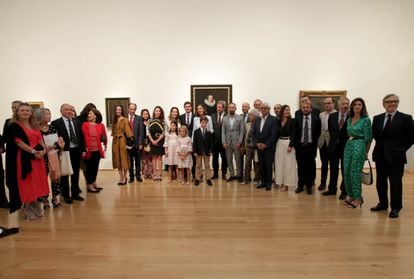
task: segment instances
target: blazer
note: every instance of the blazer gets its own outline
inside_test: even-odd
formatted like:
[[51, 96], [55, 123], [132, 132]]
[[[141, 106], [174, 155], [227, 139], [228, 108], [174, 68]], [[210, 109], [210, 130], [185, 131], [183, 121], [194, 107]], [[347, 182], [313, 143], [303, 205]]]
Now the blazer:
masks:
[[[92, 127], [95, 127], [96, 139], [95, 145], [96, 144], [100, 153], [100, 157], [103, 158], [105, 157], [104, 151], [102, 147], [102, 144], [107, 145], [107, 135], [105, 127], [102, 123], [98, 123]], [[82, 130], [84, 139], [85, 147], [86, 145], [85, 152], [86, 152], [85, 156], [82, 157], [85, 159], [90, 159], [91, 151], [92, 139], [90, 133], [90, 125], [92, 125], [88, 122], [84, 122], [82, 125]]]
[[[70, 137], [63, 119], [62, 117], [61, 117], [51, 122], [51, 124], [56, 128], [59, 137], [62, 137], [65, 143], [64, 150], [67, 151], [70, 149]], [[74, 127], [74, 131], [78, 142], [78, 146], [80, 151], [85, 151], [84, 141], [81, 128], [81, 124], [79, 120], [77, 119], [72, 119], [72, 122]]]
[[389, 164], [403, 164], [407, 163], [406, 155], [406, 151], [410, 148], [414, 141], [414, 127], [412, 115], [405, 114], [397, 111], [392, 120], [389, 132], [383, 130], [386, 113], [384, 113], [374, 116], [372, 125], [373, 137], [376, 142], [372, 155], [375, 162], [385, 162]]
[[[144, 130], [144, 126], [142, 121], [141, 116], [135, 114], [134, 116], [133, 123], [132, 131], [134, 135], [134, 143], [133, 147], [137, 149], [139, 148], [139, 145], [142, 145], [144, 141], [146, 134], [146, 130]], [[129, 120], [129, 116], [128, 114], [128, 118]]]
[[194, 131], [193, 142], [193, 153], [195, 153], [198, 155], [208, 155], [213, 152], [213, 134], [207, 130], [204, 138], [203, 138], [201, 130], [201, 128], [199, 128]]
[[214, 144], [222, 144], [222, 130], [223, 120], [226, 115], [227, 117], [227, 113], [223, 111], [222, 120], [221, 125], [218, 124], [218, 113], [215, 113], [211, 115], [212, 122], [213, 126], [214, 136]]
[[[316, 108], [312, 108], [311, 114], [314, 116], [320, 117], [319, 116], [321, 112], [320, 109]], [[300, 117], [304, 115], [303, 114], [301, 110], [300, 109], [294, 112], [296, 113], [294, 114], [295, 118], [295, 119]]]
[[191, 137], [193, 133], [194, 120], [195, 114], [193, 113], [191, 113], [191, 122], [189, 125], [186, 121], [186, 113], [182, 114], [181, 114], [179, 118], [181, 123], [181, 125], [186, 125], [188, 130], [188, 135]]
[[346, 143], [348, 139], [347, 130], [347, 124], [348, 114], [345, 115], [344, 122], [344, 123], [341, 130], [339, 127], [340, 114], [339, 112], [335, 112], [331, 114], [330, 113], [328, 120], [328, 126], [329, 136], [330, 134], [328, 149], [330, 153], [331, 154], [335, 154], [339, 155], [343, 154]]
[[277, 118], [269, 114], [265, 122], [261, 133], [260, 130], [261, 118], [257, 118], [255, 123], [254, 123], [252, 135], [253, 139], [253, 142], [255, 146], [259, 143], [264, 143], [266, 146], [265, 152], [266, 151], [268, 150], [274, 152], [276, 148], [276, 144], [278, 137], [278, 122]]
[[[310, 114], [311, 118], [311, 127], [312, 141], [311, 145], [313, 150], [313, 156], [316, 157], [317, 148], [318, 142], [321, 132], [321, 121], [318, 114], [318, 116], [317, 116], [313, 114]], [[295, 118], [296, 124], [295, 142], [294, 143], [295, 149], [301, 148], [302, 144], [301, 142], [302, 138], [303, 128], [303, 115], [302, 115], [297, 118]]]
[[222, 129], [221, 133], [222, 139], [222, 144], [226, 144], [232, 147], [234, 147], [238, 144], [242, 144], [243, 142], [244, 132], [245, 128], [245, 124], [242, 116], [235, 114], [234, 116], [234, 120], [233, 127], [231, 127], [230, 122], [230, 118], [228, 115], [223, 118], [222, 125]]

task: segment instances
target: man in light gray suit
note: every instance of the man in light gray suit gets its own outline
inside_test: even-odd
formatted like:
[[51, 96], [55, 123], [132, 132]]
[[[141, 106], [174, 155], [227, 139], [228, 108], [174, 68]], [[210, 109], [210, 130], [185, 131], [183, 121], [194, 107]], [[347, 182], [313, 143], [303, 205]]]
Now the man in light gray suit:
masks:
[[[230, 174], [230, 176], [226, 181], [232, 181], [237, 178], [242, 183], [242, 169], [241, 156], [240, 149], [242, 145], [245, 127], [245, 124], [242, 116], [236, 114], [236, 103], [232, 103], [228, 105], [228, 115], [223, 118], [222, 129], [222, 141], [223, 147], [226, 152], [227, 163]], [[237, 172], [237, 176], [234, 175], [233, 155], [236, 161]]]

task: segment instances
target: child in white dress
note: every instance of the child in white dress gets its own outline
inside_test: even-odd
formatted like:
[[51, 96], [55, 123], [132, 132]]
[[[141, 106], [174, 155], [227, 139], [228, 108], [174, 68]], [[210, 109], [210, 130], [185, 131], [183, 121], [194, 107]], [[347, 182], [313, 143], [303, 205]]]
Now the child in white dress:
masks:
[[[177, 152], [179, 159], [178, 166], [180, 174], [180, 183], [182, 184], [187, 183], [185, 184], [190, 184], [191, 174], [191, 168], [193, 164], [191, 153], [192, 153], [192, 143], [191, 139], [188, 135], [188, 131], [187, 127], [184, 125], [180, 127], [179, 132]], [[187, 181], [185, 181], [184, 174], [186, 172]]]
[[165, 162], [168, 167], [169, 178], [168, 181], [169, 183], [173, 179], [172, 174], [173, 168], [178, 165], [179, 161], [179, 157], [177, 152], [178, 142], [177, 124], [175, 121], [170, 123], [170, 128], [167, 134], [166, 134], [164, 146], [165, 150]]

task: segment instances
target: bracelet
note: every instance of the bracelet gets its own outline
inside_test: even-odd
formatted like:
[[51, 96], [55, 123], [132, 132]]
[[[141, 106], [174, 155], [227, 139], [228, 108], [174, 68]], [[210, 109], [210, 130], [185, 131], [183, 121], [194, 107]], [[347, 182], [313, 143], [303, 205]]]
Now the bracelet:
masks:
[[30, 152], [33, 154], [34, 154], [36, 150], [34, 149]]

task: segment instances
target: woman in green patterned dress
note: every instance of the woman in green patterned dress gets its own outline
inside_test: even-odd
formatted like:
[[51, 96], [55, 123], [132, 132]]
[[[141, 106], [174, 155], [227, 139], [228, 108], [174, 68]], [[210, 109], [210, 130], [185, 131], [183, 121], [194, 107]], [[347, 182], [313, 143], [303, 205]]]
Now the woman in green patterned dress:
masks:
[[371, 122], [368, 116], [366, 106], [364, 100], [361, 98], [355, 98], [351, 103], [347, 126], [348, 140], [345, 147], [344, 156], [344, 180], [346, 189], [349, 197], [345, 202], [348, 207], [353, 208], [361, 207], [363, 203], [360, 175], [371, 144], [372, 136]]

